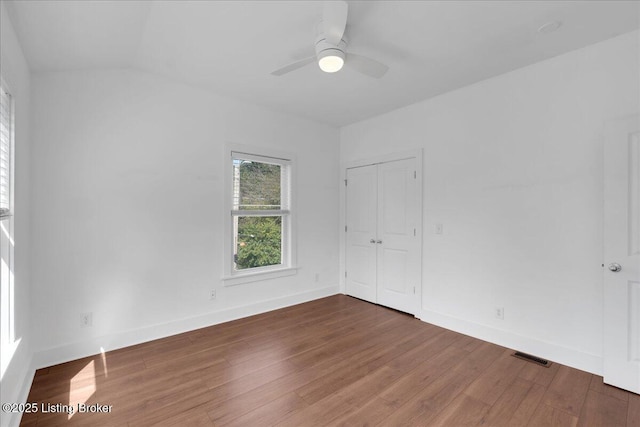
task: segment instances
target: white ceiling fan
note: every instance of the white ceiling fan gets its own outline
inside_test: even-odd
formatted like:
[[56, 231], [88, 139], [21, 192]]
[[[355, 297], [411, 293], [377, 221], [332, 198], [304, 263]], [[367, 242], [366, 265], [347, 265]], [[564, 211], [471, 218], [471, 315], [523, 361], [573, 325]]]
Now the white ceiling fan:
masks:
[[350, 67], [370, 77], [381, 78], [388, 71], [388, 66], [370, 58], [364, 56], [346, 52], [347, 44], [344, 35], [347, 21], [348, 5], [345, 1], [325, 1], [322, 21], [319, 27], [319, 33], [315, 45], [316, 55], [300, 60], [276, 70], [270, 74], [280, 76], [317, 61], [320, 68], [323, 72], [331, 73], [339, 71], [345, 64]]

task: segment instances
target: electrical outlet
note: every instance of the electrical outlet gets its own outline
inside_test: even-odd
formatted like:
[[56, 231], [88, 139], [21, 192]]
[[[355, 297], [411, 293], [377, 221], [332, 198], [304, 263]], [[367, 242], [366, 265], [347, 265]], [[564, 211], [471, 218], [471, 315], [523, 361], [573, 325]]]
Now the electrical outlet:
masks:
[[210, 300], [215, 300], [216, 298], [216, 290], [214, 289], [210, 291]]
[[318, 273], [316, 273], [315, 276], [315, 281], [316, 283], [319, 282], [320, 278], [320, 274]]
[[442, 223], [439, 223], [435, 224], [435, 234], [443, 234], [443, 225]]
[[91, 327], [92, 325], [92, 315], [91, 311], [86, 313], [81, 313], [80, 326], [82, 328]]
[[497, 319], [504, 320], [504, 308], [502, 307], [496, 307], [495, 310], [495, 316]]

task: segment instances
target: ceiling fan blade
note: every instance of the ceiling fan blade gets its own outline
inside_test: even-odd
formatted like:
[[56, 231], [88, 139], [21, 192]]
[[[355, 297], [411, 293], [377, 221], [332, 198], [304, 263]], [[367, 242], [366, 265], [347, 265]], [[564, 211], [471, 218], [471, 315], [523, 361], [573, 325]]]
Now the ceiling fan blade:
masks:
[[324, 1], [323, 20], [323, 27], [325, 36], [327, 42], [333, 45], [338, 45], [343, 37], [346, 25], [348, 12], [348, 4], [344, 1], [333, 0], [333, 1]]
[[275, 76], [280, 76], [303, 67], [317, 60], [314, 55], [313, 57], [306, 58], [295, 62], [272, 72], [271, 74]]
[[374, 78], [379, 78], [383, 77], [388, 70], [388, 66], [370, 58], [363, 56], [351, 53], [347, 53], [346, 56], [345, 64], [364, 74]]

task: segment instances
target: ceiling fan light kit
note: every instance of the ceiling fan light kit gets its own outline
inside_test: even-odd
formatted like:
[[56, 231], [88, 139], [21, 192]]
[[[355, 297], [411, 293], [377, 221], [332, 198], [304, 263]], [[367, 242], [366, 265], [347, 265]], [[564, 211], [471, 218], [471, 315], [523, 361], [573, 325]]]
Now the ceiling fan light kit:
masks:
[[387, 66], [370, 58], [359, 55], [346, 53], [347, 42], [344, 37], [347, 22], [348, 4], [344, 1], [325, 1], [322, 21], [318, 27], [320, 33], [315, 44], [315, 56], [303, 59], [273, 71], [271, 75], [280, 76], [303, 67], [315, 61], [323, 72], [332, 73], [339, 71], [346, 65], [361, 73], [374, 78], [381, 78], [389, 70]]
[[343, 68], [344, 60], [344, 53], [337, 49], [330, 49], [322, 52], [319, 56], [318, 64], [321, 70], [327, 73], [333, 73], [338, 71]]
[[320, 35], [316, 43], [316, 56], [318, 60], [318, 64], [321, 70], [327, 73], [333, 73], [339, 71], [344, 66], [345, 58], [346, 40], [341, 40], [337, 46], [329, 43], [323, 35]]

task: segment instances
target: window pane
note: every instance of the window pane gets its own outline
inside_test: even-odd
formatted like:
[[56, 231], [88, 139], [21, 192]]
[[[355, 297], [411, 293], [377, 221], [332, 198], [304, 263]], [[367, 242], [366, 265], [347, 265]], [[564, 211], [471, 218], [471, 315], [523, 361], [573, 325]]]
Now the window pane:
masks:
[[237, 159], [233, 160], [234, 169], [234, 210], [277, 210], [281, 209], [281, 166], [277, 165]]
[[282, 244], [281, 240], [282, 222], [282, 217], [278, 216], [263, 217], [255, 216], [248, 217], [234, 217], [236, 236], [236, 250], [234, 256], [236, 270], [274, 265], [279, 265], [282, 261]]
[[4, 215], [9, 213], [11, 209], [11, 159], [11, 97], [4, 87], [0, 87], [0, 215]]

